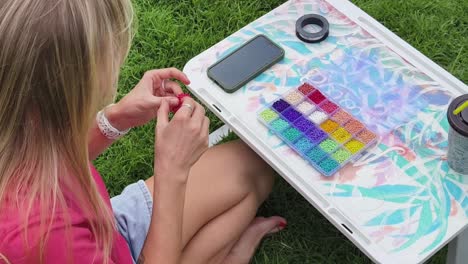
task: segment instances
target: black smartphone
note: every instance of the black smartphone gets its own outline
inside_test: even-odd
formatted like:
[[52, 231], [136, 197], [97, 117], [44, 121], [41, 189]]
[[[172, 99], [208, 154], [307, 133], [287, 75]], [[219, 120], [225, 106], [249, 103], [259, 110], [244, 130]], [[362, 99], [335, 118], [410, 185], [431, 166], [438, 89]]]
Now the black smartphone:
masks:
[[248, 41], [240, 47], [208, 68], [207, 74], [209, 78], [219, 85], [224, 90], [229, 93], [235, 92], [237, 90], [283, 58], [285, 53], [283, 49], [264, 35], [258, 35]]

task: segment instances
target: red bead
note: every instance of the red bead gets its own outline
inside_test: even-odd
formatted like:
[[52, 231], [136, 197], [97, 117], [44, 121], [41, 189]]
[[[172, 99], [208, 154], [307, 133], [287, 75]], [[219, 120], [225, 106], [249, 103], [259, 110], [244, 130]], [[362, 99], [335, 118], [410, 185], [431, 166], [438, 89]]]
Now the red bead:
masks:
[[309, 99], [316, 104], [318, 104], [325, 100], [326, 98], [320, 91], [316, 90], [308, 96]]
[[172, 113], [174, 113], [178, 111], [182, 105], [183, 101], [183, 98], [187, 97], [191, 98], [189, 94], [182, 93], [182, 94], [177, 95], [177, 97], [179, 101], [178, 105], [174, 107], [173, 107], [170, 109]]
[[302, 93], [302, 94], [307, 95], [314, 91], [316, 89], [313, 86], [307, 83], [304, 83], [304, 84], [300, 86], [298, 90]]
[[326, 112], [330, 114], [339, 108], [338, 107], [338, 106], [332, 102], [327, 100], [328, 101], [323, 102], [321, 106], [319, 107], [322, 109]]

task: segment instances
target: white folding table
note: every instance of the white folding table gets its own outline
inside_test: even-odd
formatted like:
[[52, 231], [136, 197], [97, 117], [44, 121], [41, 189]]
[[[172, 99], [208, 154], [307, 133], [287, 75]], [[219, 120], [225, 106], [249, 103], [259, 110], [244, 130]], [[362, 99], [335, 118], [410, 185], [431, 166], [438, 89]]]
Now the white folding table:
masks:
[[[350, 2], [341, 0], [291, 0], [258, 19], [189, 61], [183, 70], [191, 80], [190, 90], [284, 178], [291, 185], [351, 241], [377, 263], [422, 263], [450, 241], [448, 263], [468, 263], [468, 234], [462, 232], [468, 225], [468, 176], [460, 175], [449, 169], [446, 160], [448, 124], [446, 117], [446, 109], [451, 99], [468, 91], [468, 87], [408, 44]], [[290, 89], [297, 87], [305, 81], [312, 84], [380, 134], [378, 144], [357, 161], [341, 170], [330, 179], [322, 176], [263, 126], [257, 119], [257, 111]], [[286, 50], [286, 58], [233, 94], [225, 93], [207, 77], [206, 71], [209, 66], [257, 34], [265, 34]], [[318, 44], [305, 44], [295, 37], [295, 22], [301, 15], [315, 13], [325, 16], [330, 24], [330, 37]]]

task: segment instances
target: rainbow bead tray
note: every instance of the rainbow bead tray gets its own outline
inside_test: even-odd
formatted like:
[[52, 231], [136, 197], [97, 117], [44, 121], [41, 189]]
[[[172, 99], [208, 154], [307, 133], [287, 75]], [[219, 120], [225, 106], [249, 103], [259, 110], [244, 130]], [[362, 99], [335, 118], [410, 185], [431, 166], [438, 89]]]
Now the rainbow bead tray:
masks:
[[357, 159], [362, 153], [376, 142], [376, 134], [324, 95], [316, 88], [309, 84], [305, 83], [298, 88], [287, 92], [282, 97], [263, 109], [258, 114], [258, 119], [321, 173], [326, 176], [331, 176], [349, 162]]

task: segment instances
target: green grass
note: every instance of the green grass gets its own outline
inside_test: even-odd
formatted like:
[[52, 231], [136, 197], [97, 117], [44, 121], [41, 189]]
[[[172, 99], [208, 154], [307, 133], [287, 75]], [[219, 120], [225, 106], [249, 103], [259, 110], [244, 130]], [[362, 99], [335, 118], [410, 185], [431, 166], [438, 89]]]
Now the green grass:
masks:
[[[283, 2], [276, 0], [227, 0], [208, 1], [204, 0], [178, 1], [134, 0], [138, 21], [138, 31], [128, 60], [122, 72], [119, 90], [119, 96], [126, 94], [138, 81], [144, 72], [149, 69], [175, 66], [181, 69], [188, 60]], [[356, 4], [387, 27], [458, 78], [467, 84], [468, 78], [467, 66], [468, 62], [468, 2], [464, 0], [354, 0]], [[278, 179], [276, 186], [270, 198], [260, 210], [261, 215], [282, 215], [290, 221], [287, 229], [279, 234], [265, 240], [255, 256], [254, 263], [370, 263], [369, 259], [337, 230], [315, 209], [282, 179]], [[115, 144], [95, 162], [106, 181], [111, 196], [118, 194], [127, 185], [139, 179], [144, 179], [152, 175], [154, 132], [154, 123], [133, 130], [128, 136]], [[445, 249], [431, 259], [430, 263], [445, 263]], [[211, 113], [212, 130], [220, 126], [221, 122]]]

